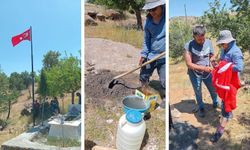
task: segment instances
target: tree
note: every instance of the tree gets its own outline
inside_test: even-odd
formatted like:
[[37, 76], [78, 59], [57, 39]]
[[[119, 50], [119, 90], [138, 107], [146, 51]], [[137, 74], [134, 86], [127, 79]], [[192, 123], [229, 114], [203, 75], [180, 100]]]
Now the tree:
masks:
[[130, 8], [134, 10], [136, 16], [137, 22], [137, 28], [141, 30], [143, 29], [142, 22], [141, 13], [141, 9], [144, 5], [145, 4], [145, 0], [91, 0], [91, 2], [93, 2], [97, 4], [109, 6], [107, 7], [112, 8], [123, 10], [123, 11], [125, 10], [129, 10]]
[[68, 57], [61, 60], [60, 60], [58, 65], [54, 66], [48, 70], [45, 71], [45, 74], [48, 87], [48, 91], [47, 91], [49, 96], [60, 96], [64, 94], [65, 93], [71, 93], [72, 95], [72, 103], [74, 100], [74, 95], [77, 90], [81, 87], [81, 73], [80, 60], [72, 56]]
[[231, 0], [232, 5], [231, 10], [234, 13], [236, 13], [236, 18], [235, 16], [237, 27], [235, 31], [239, 31], [234, 35], [236, 35], [239, 45], [245, 50], [250, 50], [250, 46], [248, 40], [245, 40], [250, 38], [250, 14], [250, 1], [248, 0]]
[[15, 90], [20, 91], [24, 89], [25, 89], [26, 85], [25, 87], [24, 81], [22, 77], [19, 73], [15, 72], [11, 73], [11, 74], [9, 78], [9, 85], [11, 90]]
[[7, 120], [8, 120], [10, 115], [11, 109], [11, 101], [17, 99], [18, 95], [19, 97], [19, 92], [15, 91], [11, 91], [6, 95], [6, 99], [8, 102], [8, 113], [6, 119]]
[[45, 98], [47, 95], [48, 91], [48, 87], [46, 79], [45, 71], [43, 68], [40, 75], [39, 87], [38, 90], [39, 94], [43, 97], [41, 98]]
[[1, 70], [0, 73], [0, 112], [2, 112], [6, 111], [6, 107], [7, 109], [6, 105], [8, 104], [8, 100], [6, 98], [8, 94], [9, 90], [9, 83], [8, 78], [5, 73], [4, 74]]
[[243, 51], [250, 50], [250, 46], [248, 41], [245, 39], [250, 39], [250, 15], [249, 17], [250, 9], [250, 4], [249, 0], [231, 0], [232, 6], [228, 9], [226, 9], [226, 4], [221, 5], [220, 1], [219, 0], [215, 0], [213, 3], [209, 3], [210, 9], [206, 11], [205, 12], [200, 21], [201, 23], [205, 24], [209, 32], [211, 32], [211, 37], [215, 37], [214, 38], [218, 37], [219, 33], [220, 30], [224, 30], [226, 29], [231, 31], [239, 46], [240, 45], [241, 46]]
[[40, 75], [39, 87], [38, 88], [38, 92], [41, 96], [43, 98], [42, 109], [42, 124], [43, 126], [44, 114], [44, 107], [45, 99], [47, 95], [48, 91], [48, 87], [46, 79], [45, 71], [43, 68]]
[[49, 51], [48, 54], [47, 52], [45, 56], [44, 54], [43, 65], [44, 69], [49, 69], [56, 65], [58, 65], [59, 61], [59, 58], [61, 54], [57, 51]]
[[171, 58], [175, 59], [179, 57], [183, 56], [183, 51], [185, 43], [192, 39], [192, 29], [191, 24], [188, 24], [182, 20], [179, 20], [178, 19], [170, 21], [169, 34], [169, 54]]
[[[10, 115], [11, 109], [11, 100], [15, 100], [17, 98], [18, 94], [16, 91], [10, 90], [9, 85], [9, 80], [5, 73], [4, 73], [0, 71], [0, 112], [5, 112], [7, 109], [5, 108], [8, 108], [8, 111], [7, 118], [5, 119], [8, 119]], [[8, 107], [5, 106], [8, 105]]]
[[[24, 72], [22, 72], [21, 75], [22, 81], [23, 79], [23, 85], [24, 83], [26, 90], [32, 83], [32, 78], [31, 74], [30, 74], [26, 71]], [[35, 77], [35, 73], [34, 71], [34, 75]]]
[[72, 103], [74, 103], [74, 96], [76, 91], [80, 89], [81, 85], [81, 73], [80, 60], [72, 56], [69, 57], [69, 58], [62, 60], [61, 65], [61, 72], [63, 76], [62, 77], [64, 80], [64, 84], [63, 84], [65, 92], [67, 92], [71, 93], [72, 97]]

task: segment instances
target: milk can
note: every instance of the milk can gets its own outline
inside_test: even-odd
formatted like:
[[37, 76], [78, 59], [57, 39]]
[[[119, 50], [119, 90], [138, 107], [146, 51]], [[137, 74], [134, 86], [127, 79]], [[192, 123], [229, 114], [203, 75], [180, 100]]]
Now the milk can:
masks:
[[116, 146], [118, 150], [139, 150], [141, 146], [141, 144], [143, 140], [146, 128], [146, 125], [144, 121], [140, 112], [133, 110], [128, 110], [127, 113], [122, 116], [119, 120], [117, 133]]

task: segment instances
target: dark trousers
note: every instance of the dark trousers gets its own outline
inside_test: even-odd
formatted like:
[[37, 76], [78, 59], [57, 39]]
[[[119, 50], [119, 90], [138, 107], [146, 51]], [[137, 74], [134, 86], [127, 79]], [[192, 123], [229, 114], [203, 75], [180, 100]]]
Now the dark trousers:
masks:
[[[165, 88], [165, 82], [166, 78], [165, 80], [166, 69], [165, 62], [165, 58], [161, 59], [159, 59], [141, 68], [140, 75], [140, 81], [144, 83], [148, 83], [150, 78], [152, 75], [155, 69], [157, 69], [157, 70], [159, 77], [159, 78], [162, 88], [166, 89]], [[147, 61], [145, 59], [145, 61], [143, 63]]]

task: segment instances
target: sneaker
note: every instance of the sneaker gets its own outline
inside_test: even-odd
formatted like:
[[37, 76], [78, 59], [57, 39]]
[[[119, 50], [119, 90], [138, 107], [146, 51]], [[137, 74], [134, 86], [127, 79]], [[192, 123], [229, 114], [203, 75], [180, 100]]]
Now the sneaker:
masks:
[[211, 143], [212, 142], [215, 143], [219, 140], [222, 135], [221, 133], [217, 132], [210, 138]]
[[198, 114], [200, 118], [201, 117], [204, 118], [205, 116], [205, 110], [206, 109], [202, 108], [198, 110]]

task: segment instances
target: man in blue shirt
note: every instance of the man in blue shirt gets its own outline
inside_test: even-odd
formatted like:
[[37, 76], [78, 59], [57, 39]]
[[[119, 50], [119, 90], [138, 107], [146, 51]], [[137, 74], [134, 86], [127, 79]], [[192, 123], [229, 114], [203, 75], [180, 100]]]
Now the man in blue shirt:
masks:
[[194, 90], [197, 102], [199, 107], [198, 114], [201, 118], [205, 116], [205, 112], [204, 105], [202, 98], [202, 82], [205, 84], [210, 94], [213, 101], [213, 107], [216, 108], [218, 104], [217, 95], [215, 91], [215, 89], [212, 84], [212, 77], [210, 72], [211, 72], [213, 68], [210, 64], [210, 59], [212, 58], [214, 51], [210, 40], [206, 39], [205, 40], [205, 35], [206, 31], [204, 26], [200, 25], [198, 25], [194, 27], [193, 32], [193, 37], [194, 39], [186, 43], [184, 47], [184, 57], [186, 64], [188, 68], [188, 74]]
[[[165, 1], [163, 0], [146, 0], [145, 7], [144, 5], [143, 9], [148, 11], [148, 13], [144, 26], [144, 37], [143, 48], [141, 52], [141, 58], [139, 62], [139, 66], [140, 65], [156, 56], [165, 51], [166, 47], [165, 46]], [[143, 87], [147, 85], [149, 81], [149, 79], [155, 69], [157, 69], [161, 84], [162, 88], [165, 89], [165, 56], [164, 56], [159, 59], [146, 66], [141, 68], [140, 75], [140, 79], [142, 86]], [[164, 107], [165, 107], [165, 101], [160, 105]]]

